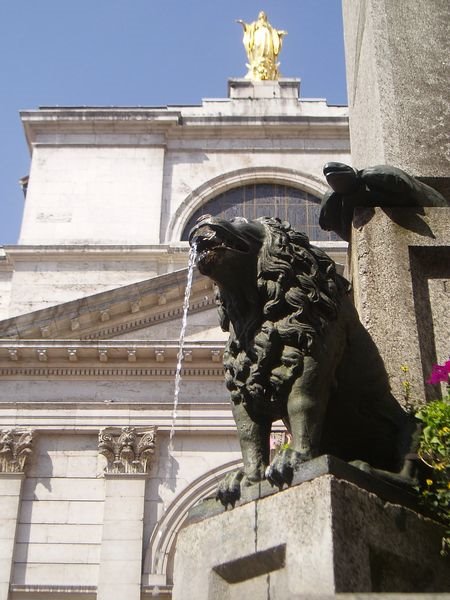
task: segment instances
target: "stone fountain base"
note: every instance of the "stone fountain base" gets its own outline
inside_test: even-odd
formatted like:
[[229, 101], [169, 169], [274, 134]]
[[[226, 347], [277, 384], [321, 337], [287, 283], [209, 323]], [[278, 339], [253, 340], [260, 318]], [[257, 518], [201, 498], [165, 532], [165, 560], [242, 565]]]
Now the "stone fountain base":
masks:
[[249, 494], [232, 510], [225, 511], [215, 500], [208, 500], [192, 510], [189, 524], [179, 533], [175, 561], [173, 600], [228, 600], [257, 599], [283, 600], [311, 595], [329, 597], [339, 593], [423, 593], [448, 592], [450, 588], [450, 560], [440, 557], [442, 526], [414, 510], [415, 499], [412, 495], [358, 470], [332, 457], [324, 456], [309, 462], [298, 472], [292, 488], [276, 493], [265, 483], [249, 490]]

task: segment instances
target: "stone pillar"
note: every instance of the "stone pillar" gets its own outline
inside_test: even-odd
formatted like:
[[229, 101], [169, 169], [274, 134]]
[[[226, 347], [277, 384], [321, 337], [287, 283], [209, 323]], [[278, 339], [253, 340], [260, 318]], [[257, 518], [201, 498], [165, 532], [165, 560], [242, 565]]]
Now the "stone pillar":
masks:
[[[412, 208], [356, 208], [353, 221], [349, 275], [353, 287], [354, 301], [362, 322], [376, 343], [387, 369], [394, 394], [399, 401], [405, 404], [405, 390], [401, 382], [410, 382], [409, 401], [416, 405], [440, 396], [439, 388], [425, 384], [433, 365], [448, 360], [448, 333], [450, 329], [449, 299], [450, 287], [450, 248], [449, 209], [444, 208], [424, 208], [421, 215]], [[401, 366], [407, 364], [408, 373], [402, 373]]]
[[106, 485], [105, 490], [104, 518], [97, 598], [101, 600], [141, 600], [141, 582], [145, 486], [155, 446], [156, 427], [141, 432], [136, 428], [127, 427], [123, 428], [106, 428], [99, 433], [99, 451], [108, 460], [105, 472]]
[[448, 26], [448, 0], [343, 0], [344, 31], [352, 158], [354, 167], [361, 168], [378, 164], [390, 164], [424, 180], [445, 195], [449, 190], [448, 162], [446, 147], [449, 124], [450, 104], [448, 98], [448, 76], [450, 57]]
[[32, 431], [6, 430], [0, 432], [0, 600], [7, 600], [11, 581], [17, 521], [19, 515], [22, 487], [25, 476], [24, 472], [27, 461], [32, 451], [32, 441], [33, 435]]

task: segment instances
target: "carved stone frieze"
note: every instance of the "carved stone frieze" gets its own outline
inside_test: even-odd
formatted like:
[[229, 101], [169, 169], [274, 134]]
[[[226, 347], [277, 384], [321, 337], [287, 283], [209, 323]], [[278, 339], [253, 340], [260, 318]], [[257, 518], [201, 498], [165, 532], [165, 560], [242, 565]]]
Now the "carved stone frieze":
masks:
[[[45, 367], [18, 367], [14, 366], [8, 367], [0, 367], [0, 378], [5, 377], [28, 377], [39, 378], [57, 377], [106, 378], [115, 377], [113, 378], [133, 377], [146, 379], [165, 378], [172, 378], [176, 375], [176, 370], [175, 366], [167, 366], [160, 364], [156, 367], [127, 367], [122, 366], [112, 367], [93, 367], [89, 366], [75, 367], [53, 367], [49, 366]], [[221, 379], [223, 376], [223, 367], [219, 362], [217, 367], [206, 367], [202, 365], [198, 367], [193, 366], [185, 367], [183, 370], [184, 377], [191, 377], [195, 379], [206, 377]]]
[[146, 473], [150, 470], [151, 460], [155, 450], [157, 428], [153, 426], [144, 431], [139, 431], [134, 427], [127, 426], [122, 428], [114, 427], [110, 427], [100, 430], [98, 447], [99, 453], [106, 457], [107, 463], [105, 470], [106, 473]]
[[26, 467], [27, 461], [32, 452], [33, 430], [21, 430], [9, 429], [7, 430], [0, 430], [0, 473], [23, 473]]

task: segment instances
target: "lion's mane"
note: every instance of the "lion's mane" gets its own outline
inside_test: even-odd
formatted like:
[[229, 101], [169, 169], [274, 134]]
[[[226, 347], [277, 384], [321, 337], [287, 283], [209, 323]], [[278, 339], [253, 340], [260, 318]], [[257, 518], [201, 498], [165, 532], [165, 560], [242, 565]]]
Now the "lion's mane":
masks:
[[[309, 354], [317, 338], [332, 320], [337, 318], [341, 297], [348, 292], [349, 283], [336, 272], [334, 262], [320, 249], [310, 244], [306, 235], [292, 229], [289, 223], [265, 217], [257, 220], [265, 227], [265, 237], [257, 258], [256, 279], [255, 284], [260, 302], [255, 314], [249, 315], [245, 338], [238, 339], [232, 327], [224, 355], [225, 377], [227, 386], [235, 403], [244, 402], [249, 410], [256, 409], [260, 413], [267, 401], [277, 403], [285, 398], [295, 378], [301, 374], [303, 367], [303, 357]], [[223, 328], [229, 329], [229, 315], [226, 307], [234, 301], [223, 288], [217, 298]], [[290, 369], [285, 368], [288, 360]]]

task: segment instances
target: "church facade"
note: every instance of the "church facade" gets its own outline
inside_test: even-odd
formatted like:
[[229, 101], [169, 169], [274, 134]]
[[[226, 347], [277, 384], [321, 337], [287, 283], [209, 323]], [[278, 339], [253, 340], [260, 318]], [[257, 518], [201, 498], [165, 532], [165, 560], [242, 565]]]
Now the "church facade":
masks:
[[343, 265], [347, 245], [318, 227], [318, 206], [327, 187], [321, 171], [325, 161], [350, 161], [347, 107], [328, 106], [324, 100], [309, 100], [299, 97], [299, 80], [257, 81], [231, 79], [227, 98], [205, 100], [198, 106], [101, 108], [47, 107], [21, 113], [32, 159], [19, 244], [0, 249], [0, 536], [0, 599], [113, 599], [170, 598], [175, 540], [190, 507], [214, 492], [217, 482], [240, 462], [240, 452], [223, 378], [222, 355], [226, 335], [219, 329], [211, 283], [194, 271], [183, 354], [180, 391], [174, 408], [175, 382], [189, 258], [187, 233], [200, 215], [254, 218], [269, 214], [291, 222]]

